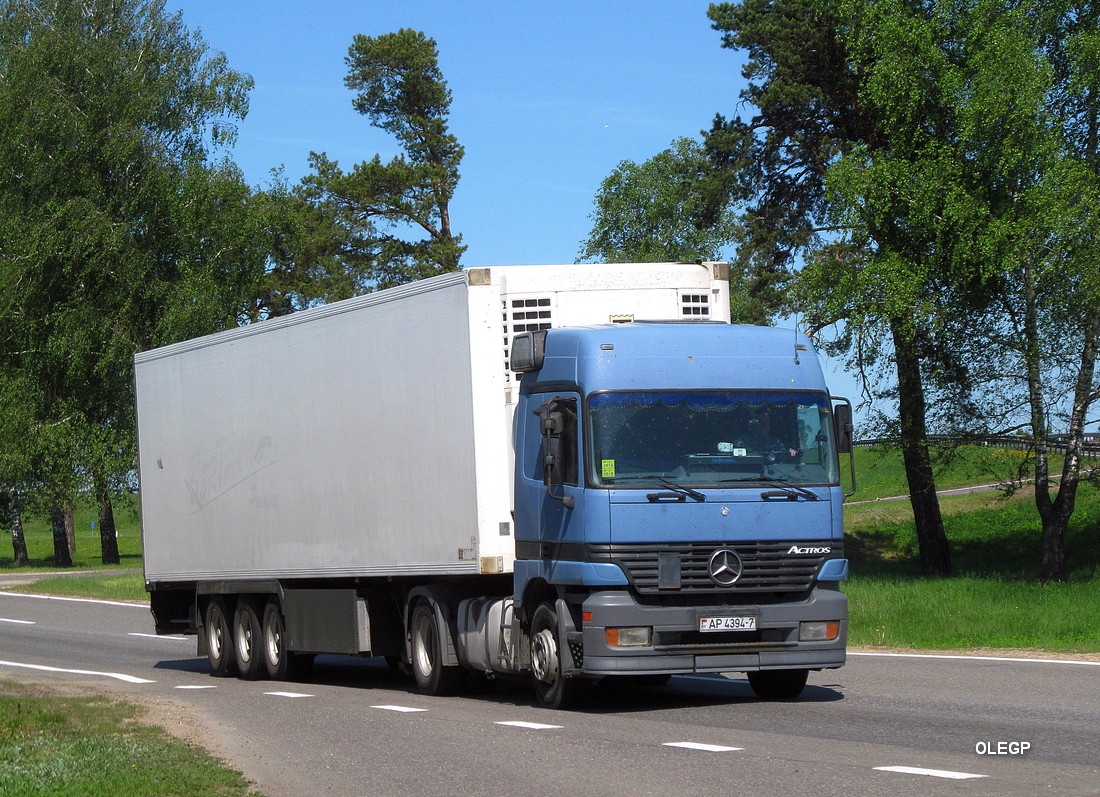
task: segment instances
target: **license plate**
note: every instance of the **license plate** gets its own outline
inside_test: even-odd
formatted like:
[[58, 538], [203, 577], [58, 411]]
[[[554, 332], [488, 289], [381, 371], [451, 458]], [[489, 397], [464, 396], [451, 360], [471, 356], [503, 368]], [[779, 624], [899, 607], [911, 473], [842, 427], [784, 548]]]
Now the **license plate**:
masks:
[[756, 616], [725, 616], [723, 617], [703, 617], [699, 619], [699, 632], [743, 631], [756, 629]]

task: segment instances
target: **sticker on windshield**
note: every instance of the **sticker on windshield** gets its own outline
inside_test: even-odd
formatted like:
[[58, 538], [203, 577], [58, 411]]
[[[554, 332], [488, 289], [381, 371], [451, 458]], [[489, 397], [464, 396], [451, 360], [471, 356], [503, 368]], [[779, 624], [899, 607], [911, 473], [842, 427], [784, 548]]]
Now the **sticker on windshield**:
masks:
[[601, 465], [601, 474], [602, 478], [614, 478], [616, 474], [615, 460], [611, 459], [603, 459]]

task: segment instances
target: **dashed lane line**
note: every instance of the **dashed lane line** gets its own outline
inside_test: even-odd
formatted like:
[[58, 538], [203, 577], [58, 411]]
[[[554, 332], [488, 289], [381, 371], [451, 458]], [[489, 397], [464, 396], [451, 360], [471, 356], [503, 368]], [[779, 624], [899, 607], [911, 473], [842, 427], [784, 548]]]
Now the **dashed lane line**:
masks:
[[418, 713], [428, 711], [428, 709], [395, 705], [372, 705], [371, 708], [388, 711], [402, 713]]
[[310, 694], [285, 691], [271, 691], [269, 692], [264, 692], [265, 695], [290, 698], [305, 698], [314, 697], [314, 695]]
[[37, 624], [33, 621], [18, 619], [4, 618], [0, 618], [0, 623], [4, 623], [26, 625], [34, 625]]
[[515, 727], [533, 730], [542, 730], [561, 729], [565, 726], [532, 722], [520, 721], [499, 721], [494, 724], [505, 726]]
[[730, 752], [743, 750], [745, 748], [692, 742], [666, 742], [663, 746], [710, 752]]
[[989, 776], [981, 774], [968, 773], [951, 771], [903, 766], [889, 766], [885, 767], [875, 767], [875, 771], [882, 771], [906, 774], [935, 777], [947, 779], [960, 780], [984, 778]]
[[160, 635], [151, 633], [133, 632], [129, 632], [127, 636], [173, 641], [188, 641], [187, 637], [179, 635]]

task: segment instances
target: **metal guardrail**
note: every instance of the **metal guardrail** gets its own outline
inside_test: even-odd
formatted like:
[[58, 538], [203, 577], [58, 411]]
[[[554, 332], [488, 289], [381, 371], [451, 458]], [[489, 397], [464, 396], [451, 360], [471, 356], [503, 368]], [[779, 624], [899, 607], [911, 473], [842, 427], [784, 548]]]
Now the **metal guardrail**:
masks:
[[[1035, 450], [1035, 440], [1029, 437], [1014, 435], [994, 435], [969, 437], [950, 435], [928, 435], [928, 441], [934, 444], [939, 443], [947, 445], [968, 445], [1003, 448], [1017, 450]], [[1100, 457], [1100, 434], [1091, 433], [1085, 435], [1083, 450], [1083, 455], [1089, 457]], [[863, 447], [886, 446], [896, 446], [899, 442], [898, 438], [870, 438], [854, 441], [853, 446]], [[1067, 435], [1056, 435], [1046, 439], [1048, 450], [1064, 452], [1068, 449]]]

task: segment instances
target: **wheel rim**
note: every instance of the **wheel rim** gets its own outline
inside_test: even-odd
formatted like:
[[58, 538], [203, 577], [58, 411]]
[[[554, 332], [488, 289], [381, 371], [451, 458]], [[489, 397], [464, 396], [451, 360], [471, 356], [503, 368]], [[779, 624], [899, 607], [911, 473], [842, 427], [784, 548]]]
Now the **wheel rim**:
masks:
[[534, 637], [532, 641], [532, 670], [538, 680], [549, 685], [555, 684], [558, 677], [559, 663], [556, 639], [552, 630], [548, 628], [542, 628]]
[[433, 662], [434, 634], [431, 625], [431, 618], [423, 613], [419, 613], [414, 626], [413, 637], [413, 658], [417, 671], [426, 679], [430, 677], [434, 668]]
[[250, 662], [252, 658], [253, 644], [251, 623], [242, 611], [238, 624], [237, 643], [239, 655], [242, 662]]
[[265, 643], [268, 660], [271, 664], [276, 665], [282, 660], [282, 652], [281, 629], [277, 627], [277, 624], [272, 623], [265, 635]]
[[208, 630], [208, 646], [213, 659], [221, 660], [224, 655], [225, 631], [225, 626], [224, 619], [220, 613], [215, 610], [211, 614], [211, 620]]

